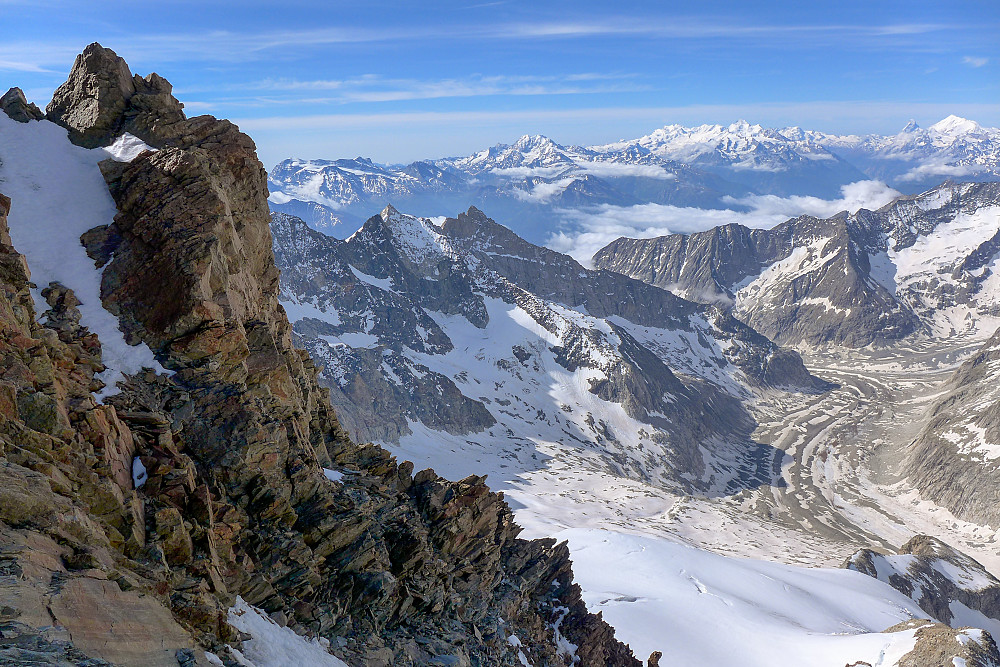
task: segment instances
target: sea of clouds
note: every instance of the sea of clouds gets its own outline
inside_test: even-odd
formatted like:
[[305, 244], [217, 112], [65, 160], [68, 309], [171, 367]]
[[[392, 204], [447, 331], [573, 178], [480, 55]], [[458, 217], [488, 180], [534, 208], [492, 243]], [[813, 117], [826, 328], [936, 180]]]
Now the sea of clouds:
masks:
[[730, 223], [736, 223], [755, 228], [769, 228], [803, 214], [825, 219], [845, 210], [853, 213], [862, 208], [873, 210], [881, 207], [902, 194], [880, 181], [869, 180], [855, 182], [841, 187], [841, 197], [829, 200], [810, 196], [796, 196], [754, 195], [740, 198], [724, 197], [722, 202], [733, 208], [711, 209], [655, 204], [628, 206], [603, 205], [592, 207], [557, 210], [561, 229], [550, 236], [546, 243], [551, 249], [568, 254], [589, 267], [593, 254], [619, 237], [650, 238], [675, 233], [691, 233]]

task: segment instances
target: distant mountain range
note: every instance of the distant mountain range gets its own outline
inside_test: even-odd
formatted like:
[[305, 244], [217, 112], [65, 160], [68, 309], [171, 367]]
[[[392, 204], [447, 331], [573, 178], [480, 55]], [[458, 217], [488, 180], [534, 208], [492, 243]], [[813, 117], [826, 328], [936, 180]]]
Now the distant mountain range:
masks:
[[271, 171], [269, 181], [271, 210], [297, 215], [313, 227], [340, 238], [350, 235], [374, 212], [391, 203], [419, 215], [443, 217], [472, 203], [491, 211], [494, 217], [531, 242], [544, 243], [558, 228], [558, 211], [607, 205], [630, 206], [653, 203], [697, 208], [747, 210], [736, 200], [756, 193], [781, 196], [806, 195], [829, 199], [838, 198], [841, 186], [861, 180], [878, 179], [905, 193], [918, 193], [950, 177], [970, 182], [1000, 180], [1000, 129], [984, 128], [970, 120], [951, 116], [925, 129], [911, 122], [897, 135], [840, 136], [798, 128], [772, 129], [740, 121], [728, 126], [704, 125], [692, 129], [672, 124], [640, 138], [591, 147], [563, 146], [544, 136], [523, 136], [512, 144], [499, 144], [470, 156], [418, 161], [407, 165], [382, 165], [365, 158], [326, 160], [285, 160]]

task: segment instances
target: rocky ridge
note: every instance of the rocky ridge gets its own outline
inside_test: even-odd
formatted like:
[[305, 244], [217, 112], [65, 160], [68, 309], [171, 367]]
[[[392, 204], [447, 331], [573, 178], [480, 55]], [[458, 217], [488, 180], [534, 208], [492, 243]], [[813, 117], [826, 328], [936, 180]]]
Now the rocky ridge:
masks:
[[[10, 351], [4, 417], [4, 502], [0, 503], [6, 563], [3, 613], [16, 616], [22, 643], [2, 644], [2, 651], [41, 646], [72, 661], [80, 650], [95, 658], [130, 664], [192, 664], [202, 648], [214, 648], [228, 665], [224, 644], [239, 641], [225, 614], [237, 594], [299, 632], [329, 638], [335, 653], [352, 664], [518, 664], [518, 652], [507, 639], [515, 632], [532, 664], [638, 665], [601, 618], [588, 615], [572, 578], [566, 545], [520, 540], [508, 506], [476, 476], [455, 483], [395, 461], [383, 448], [350, 442], [339, 424], [309, 356], [292, 346], [290, 325], [280, 305], [268, 223], [266, 177], [251, 140], [230, 123], [205, 116], [187, 119], [163, 78], [132, 76], [123, 60], [95, 43], [86, 49], [47, 109], [47, 120], [64, 126], [80, 146], [105, 145], [126, 131], [152, 147], [130, 163], [102, 164], [119, 212], [113, 223], [83, 236], [96, 263], [103, 266], [102, 299], [131, 339], [146, 342], [173, 376], [142, 374], [131, 378], [102, 406], [93, 399], [100, 344], [75, 324], [72, 293], [54, 284], [47, 293], [51, 313], [45, 326], [35, 325], [24, 264], [12, 249], [5, 250], [5, 344]], [[94, 608], [119, 609], [124, 617], [152, 619], [143, 630], [177, 628], [170, 655], [136, 658], [113, 653], [128, 641], [101, 646], [109, 630], [71, 605], [65, 615], [72, 643], [47, 631], [23, 587], [37, 579], [58, 597], [82, 587]], [[138, 460], [147, 480], [135, 490], [130, 474]], [[557, 632], [577, 648], [572, 659], [554, 641]], [[94, 624], [74, 633], [69, 618]], [[342, 473], [339, 481], [328, 480], [324, 467]], [[137, 608], [117, 604], [135, 597]], [[33, 563], [42, 557], [48, 574]]]
[[[440, 224], [402, 214], [389, 207], [345, 242], [317, 233], [299, 219], [276, 212], [272, 221], [275, 255], [282, 272], [282, 298], [292, 317], [298, 340], [326, 367], [320, 374], [349, 430], [390, 443], [409, 436], [417, 424], [487, 447], [510, 447], [532, 436], [596, 450], [618, 475], [694, 489], [765, 483], [774, 475], [773, 453], [752, 442], [753, 420], [740, 401], [756, 392], [823, 390], [824, 383], [806, 373], [800, 359], [724, 313], [613, 273], [587, 270], [565, 255], [530, 244], [474, 208]], [[560, 388], [549, 385], [554, 377], [565, 377]], [[579, 383], [587, 392], [577, 395], [569, 388]]]
[[1000, 581], [986, 570], [980, 563], [933, 537], [918, 535], [908, 541], [893, 555], [886, 555], [867, 549], [860, 550], [849, 558], [844, 567], [886, 582], [918, 603], [921, 608], [933, 618], [952, 627], [979, 625], [983, 620], [975, 616], [977, 612], [996, 624], [993, 629], [1000, 628]]
[[764, 231], [733, 224], [689, 235], [672, 235], [651, 239], [617, 239], [594, 256], [595, 266], [629, 275], [698, 300], [727, 304], [735, 315], [778, 342], [813, 347], [826, 344], [859, 347], [892, 343], [918, 331], [937, 336], [991, 332], [997, 327], [996, 283], [997, 233], [1000, 229], [1000, 191], [996, 183], [945, 184], [919, 195], [899, 198], [877, 211], [845, 212], [826, 220], [803, 216]]

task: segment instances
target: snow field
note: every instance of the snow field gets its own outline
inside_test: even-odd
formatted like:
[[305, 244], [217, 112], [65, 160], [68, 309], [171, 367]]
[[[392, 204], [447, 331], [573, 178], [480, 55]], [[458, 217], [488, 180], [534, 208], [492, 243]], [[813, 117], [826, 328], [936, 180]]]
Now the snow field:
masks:
[[73, 289], [81, 304], [82, 324], [98, 335], [102, 345], [102, 360], [107, 369], [98, 376], [107, 385], [100, 397], [117, 393], [116, 383], [126, 374], [134, 374], [147, 367], [166, 374], [146, 344], [131, 346], [126, 343], [115, 316], [103, 308], [100, 296], [101, 271], [95, 268], [80, 241], [80, 235], [96, 226], [110, 224], [116, 213], [116, 208], [97, 163], [111, 157], [117, 160], [133, 159], [148, 146], [127, 134], [107, 149], [83, 149], [69, 142], [66, 130], [48, 121], [18, 123], [0, 113], [0, 191], [12, 200], [8, 222], [14, 247], [27, 258], [33, 281], [38, 287], [33, 293], [37, 313], [41, 314], [47, 306], [39, 291], [53, 281]]

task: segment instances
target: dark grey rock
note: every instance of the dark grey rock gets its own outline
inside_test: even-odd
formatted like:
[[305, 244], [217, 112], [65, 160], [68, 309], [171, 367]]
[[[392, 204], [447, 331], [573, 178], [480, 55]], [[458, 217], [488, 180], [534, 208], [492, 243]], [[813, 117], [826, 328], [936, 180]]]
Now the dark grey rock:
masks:
[[33, 103], [28, 102], [23, 92], [20, 88], [15, 87], [8, 90], [0, 99], [0, 109], [8, 116], [12, 119], [19, 122], [26, 123], [35, 120], [40, 120], [45, 117], [43, 112]]
[[[874, 256], [911, 247], [919, 237], [963, 211], [971, 211], [1000, 201], [1000, 184], [947, 184], [918, 196], [900, 198], [877, 211], [860, 210], [854, 214], [842, 213], [825, 220], [802, 216], [765, 231], [732, 224], [688, 235], [677, 234], [653, 239], [618, 239], [596, 253], [594, 264], [688, 296], [693, 299], [729, 307], [741, 319], [779, 343], [815, 346], [829, 343], [851, 347], [892, 343], [918, 331], [930, 331], [934, 313], [932, 304], [976, 304], [976, 292], [988, 274], [981, 271], [1000, 251], [1000, 239], [990, 238], [957, 263], [949, 279], [907, 287], [907, 293], [886, 281], [870, 263]], [[757, 291], [739, 291], [769, 267], [783, 261], [785, 265]]]
[[904, 471], [923, 495], [946, 507], [962, 519], [1000, 527], [1000, 485], [997, 481], [1000, 473], [1000, 460], [992, 456], [988, 443], [1000, 443], [1000, 383], [996, 369], [1000, 358], [1000, 331], [998, 331], [970, 358], [960, 366], [944, 387], [944, 394], [933, 403], [926, 413], [926, 422], [916, 439], [908, 446], [904, 461]]
[[[333, 315], [300, 315], [294, 325], [297, 339], [325, 369], [320, 374], [347, 429], [363, 438], [391, 441], [409, 433], [408, 419], [448, 433], [471, 435], [515, 416], [504, 410], [505, 399], [491, 413], [480, 394], [464, 395], [452, 378], [431, 370], [416, 355], [445, 355], [455, 346], [429, 312], [464, 318], [475, 328], [488, 326], [487, 298], [519, 307], [560, 343], [541, 342], [564, 369], [593, 368], [604, 379], [592, 381], [590, 391], [604, 400], [620, 404], [628, 415], [648, 425], [657, 442], [670, 450], [671, 462], [616, 451], [616, 435], [592, 415], [589, 430], [576, 439], [608, 448], [609, 465], [621, 473], [648, 479], [664, 475], [689, 486], [691, 473], [710, 479], [698, 442], [730, 442], [745, 460], [734, 466], [741, 483], [761, 483], [772, 478], [775, 453], [749, 438], [756, 425], [732, 387], [722, 387], [711, 371], [739, 369], [746, 393], [763, 387], [818, 392], [827, 386], [807, 372], [797, 354], [783, 349], [714, 306], [693, 303], [661, 289], [612, 272], [587, 270], [570, 257], [530, 244], [474, 208], [438, 225], [401, 214], [390, 206], [345, 242], [313, 231], [302, 221], [278, 212], [271, 216], [275, 256], [282, 273], [282, 294], [291, 309], [317, 308]], [[637, 338], [644, 326], [692, 335], [707, 356], [717, 351], [708, 373], [692, 360], [689, 367], [673, 368]], [[513, 373], [534, 373], [537, 352], [514, 346], [497, 363]], [[564, 317], [559, 303], [608, 321], [606, 335], [574, 316]], [[475, 393], [479, 377], [461, 377]], [[356, 346], [326, 339], [349, 340], [359, 336]]]

